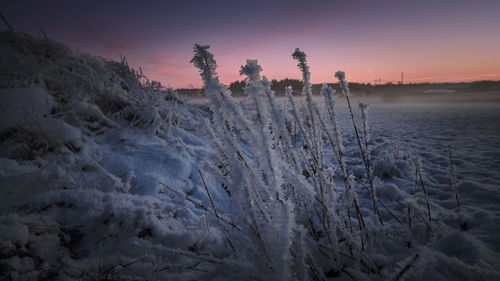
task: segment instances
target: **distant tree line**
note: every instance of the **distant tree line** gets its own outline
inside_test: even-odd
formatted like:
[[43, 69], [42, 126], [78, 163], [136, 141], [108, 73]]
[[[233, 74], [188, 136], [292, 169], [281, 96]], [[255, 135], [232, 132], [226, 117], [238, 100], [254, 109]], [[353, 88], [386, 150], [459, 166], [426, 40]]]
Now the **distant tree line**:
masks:
[[[446, 83], [428, 83], [430, 82], [420, 83], [396, 84], [389, 82], [384, 84], [376, 85], [369, 83], [349, 83], [349, 86], [352, 92], [363, 94], [381, 93], [396, 94], [401, 93], [402, 90], [407, 91], [419, 91], [427, 89], [452, 89], [458, 91], [477, 91], [500, 90], [500, 81], [485, 80], [485, 81], [464, 82]], [[284, 96], [286, 86], [292, 86], [294, 95], [300, 95], [302, 91], [303, 85], [302, 81], [298, 79], [292, 79], [286, 78], [281, 80], [273, 79], [271, 81], [272, 83], [271, 88], [277, 96]], [[231, 82], [229, 88], [234, 96], [243, 96], [243, 90], [246, 85], [244, 80]], [[192, 96], [203, 96], [203, 89], [176, 89], [181, 94]], [[321, 84], [312, 84], [312, 91], [314, 95], [320, 95]], [[326, 83], [331, 87], [340, 93], [341, 89], [337, 83]]]
[[[298, 95], [302, 93], [303, 84], [302, 80], [285, 78], [280, 80], [272, 79], [271, 89], [274, 91], [277, 96], [283, 96], [285, 92], [285, 87], [292, 86], [294, 95]], [[243, 95], [243, 90], [245, 86], [245, 81], [243, 80], [241, 81], [235, 81], [229, 84], [229, 88], [234, 96]], [[351, 91], [360, 92], [367, 92], [371, 90], [374, 86], [368, 83], [367, 84], [361, 83], [350, 83], [349, 86]], [[319, 95], [322, 84], [312, 84], [312, 91], [314, 95]], [[342, 91], [338, 83], [327, 83], [330, 87], [334, 88], [338, 92]]]
[[[419, 83], [397, 84], [390, 82], [384, 84], [376, 85], [369, 83], [359, 83], [353, 82], [348, 84], [352, 92], [367, 94], [384, 92], [385, 93], [398, 93], [402, 90], [406, 91], [431, 89], [452, 89], [458, 91], [473, 91], [496, 90], [500, 90], [500, 81], [485, 80], [485, 81], [464, 82], [446, 83]], [[285, 91], [285, 87], [292, 86], [294, 95], [299, 95], [302, 91], [303, 85], [302, 80], [285, 78], [280, 80], [272, 79], [271, 89], [274, 90], [277, 96], [283, 96]], [[234, 96], [243, 95], [243, 89], [245, 86], [245, 80], [230, 83], [229, 87]], [[319, 96], [322, 84], [312, 84], [312, 93]], [[326, 83], [338, 92], [342, 91], [338, 83]]]

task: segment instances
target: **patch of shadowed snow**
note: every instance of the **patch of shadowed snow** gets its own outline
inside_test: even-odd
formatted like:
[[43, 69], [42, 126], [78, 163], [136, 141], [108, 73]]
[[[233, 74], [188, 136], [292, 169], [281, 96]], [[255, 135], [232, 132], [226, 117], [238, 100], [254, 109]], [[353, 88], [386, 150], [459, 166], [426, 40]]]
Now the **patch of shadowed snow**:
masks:
[[6, 89], [0, 89], [0, 112], [2, 112], [2, 117], [0, 120], [0, 130], [22, 126], [34, 126], [43, 123], [42, 119], [48, 116], [51, 110], [56, 104], [54, 99], [45, 89], [38, 87], [34, 87], [30, 88]]

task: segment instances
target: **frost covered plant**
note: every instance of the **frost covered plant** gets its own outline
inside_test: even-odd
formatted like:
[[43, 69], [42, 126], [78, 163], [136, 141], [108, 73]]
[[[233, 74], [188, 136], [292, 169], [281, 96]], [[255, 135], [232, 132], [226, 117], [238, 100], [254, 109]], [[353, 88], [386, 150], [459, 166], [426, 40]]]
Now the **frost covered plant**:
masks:
[[[271, 83], [265, 76], [261, 81], [264, 87], [265, 91], [268, 101], [270, 109], [272, 125], [272, 131], [275, 132], [275, 136], [281, 151], [281, 157], [285, 159], [282, 159], [294, 168], [297, 173], [298, 173], [300, 169], [298, 163], [299, 163], [298, 158], [295, 151], [295, 148], [292, 143], [292, 139], [290, 131], [287, 127], [289, 123], [287, 119], [284, 115], [282, 109], [278, 107], [277, 103], [275, 99], [275, 93], [271, 89]], [[290, 86], [285, 89], [286, 92], [291, 91], [291, 87]]]
[[[288, 98], [288, 100], [291, 106], [291, 113], [298, 128], [304, 140], [306, 147], [312, 147], [311, 141], [308, 134], [306, 132], [305, 126], [304, 126], [302, 118], [300, 118], [299, 111], [296, 106], [295, 103], [292, 93], [292, 91], [291, 87], [287, 87], [286, 89], [286, 93]], [[316, 155], [313, 150], [312, 152], [310, 149], [310, 154], [313, 162], [316, 167], [318, 167], [319, 166], [318, 159]]]
[[[262, 275], [276, 279], [282, 280], [291, 278], [291, 262], [290, 249], [293, 236], [292, 230], [296, 228], [293, 207], [284, 192], [281, 172], [283, 163], [276, 151], [276, 139], [271, 131], [270, 110], [267, 102], [266, 89], [261, 80], [260, 73], [261, 69], [256, 60], [248, 60], [246, 65], [241, 67], [241, 73], [248, 76], [245, 90], [256, 109], [257, 115], [254, 122], [245, 115], [240, 105], [233, 102], [229, 97], [229, 92], [226, 87], [220, 84], [216, 72], [216, 64], [212, 54], [208, 53], [208, 46], [195, 45], [194, 51], [193, 64], [200, 69], [200, 73], [204, 81], [206, 94], [210, 98], [213, 115], [212, 120], [213, 128], [208, 126], [209, 135], [217, 152], [213, 161], [214, 165], [232, 168], [224, 170], [227, 184], [230, 188], [233, 213], [238, 219], [237, 223], [241, 225], [244, 236], [239, 233], [233, 233], [230, 238], [236, 243], [235, 247], [246, 252], [241, 256], [247, 259], [252, 256], [251, 262], [262, 271]], [[249, 153], [243, 148], [244, 144], [248, 145]], [[247, 239], [251, 241], [250, 246]]]
[[[249, 127], [248, 120], [243, 116], [240, 108], [235, 105], [229, 98], [230, 92], [225, 86], [219, 83], [218, 75], [216, 71], [217, 65], [213, 55], [208, 50], [210, 46], [195, 44], [194, 48], [194, 55], [190, 62], [198, 68], [205, 87], [205, 94], [210, 100], [210, 104], [213, 115], [213, 121], [215, 125], [223, 128], [220, 128], [223, 132], [232, 130], [231, 126], [239, 126], [251, 138], [253, 134]], [[236, 136], [232, 136], [233, 139]]]
[[309, 70], [309, 66], [307, 65], [306, 54], [298, 48], [297, 47], [292, 55], [293, 58], [298, 61], [298, 66], [302, 73], [302, 74], [304, 85], [302, 93], [305, 95], [310, 95], [312, 91], [312, 87], [310, 81], [310, 77], [311, 75]]
[[326, 107], [331, 124], [333, 128], [334, 138], [334, 142], [336, 146], [338, 152], [338, 156], [340, 159], [340, 154], [342, 154], [344, 148], [342, 142], [342, 137], [340, 128], [337, 123], [337, 119], [335, 107], [335, 101], [333, 98], [333, 94], [335, 94], [335, 90], [330, 87], [326, 84], [322, 84], [321, 94], [324, 98]]
[[346, 80], [345, 72], [341, 71], [337, 71], [334, 76], [338, 79], [339, 83], [340, 86], [343, 91], [343, 93], [347, 98], [350, 94], [350, 90], [348, 86], [348, 84]]
[[342, 138], [340, 129], [337, 123], [335, 108], [335, 102], [332, 95], [335, 93], [335, 90], [325, 84], [322, 85], [321, 93], [324, 97], [327, 110], [331, 126], [333, 129], [333, 136], [326, 124], [321, 117], [318, 110], [316, 110], [317, 116], [331, 146], [334, 151], [335, 157], [337, 159], [338, 167], [342, 176], [346, 188], [344, 205], [347, 210], [348, 223], [347, 227], [353, 232], [350, 211], [351, 204], [354, 204], [357, 216], [359, 220], [359, 228], [365, 227], [363, 216], [361, 212], [356, 193], [354, 189], [354, 182], [351, 176], [347, 170], [347, 166], [344, 157], [344, 147], [342, 143]]
[[366, 156], [369, 167], [370, 165], [370, 153], [368, 145], [368, 141], [369, 142], [371, 137], [370, 134], [368, 123], [368, 113], [369, 105], [361, 102], [360, 101], [359, 106], [363, 123], [363, 130], [365, 145]]
[[414, 156], [410, 158], [410, 163], [413, 167], [415, 170], [414, 180], [415, 180], [414, 190], [413, 190], [416, 194], [417, 189], [418, 177], [419, 171], [421, 170], [422, 166], [422, 159], [418, 156]]
[[260, 72], [262, 71], [262, 67], [258, 64], [257, 60], [254, 60], [248, 59], [246, 65], [242, 66], [241, 65], [240, 75], [247, 75], [250, 82], [251, 81], [259, 81], [260, 79]]
[[316, 105], [312, 98], [312, 86], [310, 80], [311, 75], [309, 70], [309, 66], [307, 65], [306, 54], [297, 47], [292, 55], [293, 58], [298, 61], [297, 67], [298, 66], [302, 74], [304, 86], [303, 89], [302, 94], [306, 96], [307, 110], [306, 120], [309, 120], [311, 127], [312, 134], [311, 141], [312, 146], [308, 146], [309, 149], [311, 149], [318, 161], [316, 161], [317, 169], [321, 169], [321, 142], [320, 131], [316, 123], [314, 114]]
[[[37, 86], [44, 88], [55, 98], [59, 105], [56, 109], [57, 113], [71, 110], [72, 101], [86, 101], [96, 104], [105, 114], [114, 113], [122, 109], [130, 103], [130, 91], [138, 89], [140, 85], [129, 66], [119, 62], [111, 61], [72, 51], [67, 47], [59, 43], [48, 40], [38, 40], [25, 34], [6, 32], [0, 32], [0, 38], [1, 44], [9, 49], [9, 55], [0, 56], [0, 88], [19, 88]], [[71, 99], [67, 95], [68, 91], [72, 93]]]
[[[344, 238], [349, 249], [357, 248], [349, 236], [344, 233], [343, 223], [348, 224], [337, 196], [335, 184], [327, 172], [321, 170], [322, 166], [318, 151], [322, 151], [322, 147], [312, 135], [311, 128], [304, 127], [304, 118], [295, 104], [290, 88], [285, 89], [292, 108], [291, 113], [308, 149], [297, 148], [292, 143], [290, 133], [285, 127], [285, 120], [274, 99], [274, 93], [267, 78], [260, 75], [262, 68], [256, 60], [247, 60], [246, 64], [241, 67], [240, 74], [247, 76], [245, 91], [251, 106], [243, 108], [226, 95], [224, 86], [220, 85], [216, 76], [202, 74], [213, 113], [211, 126], [206, 126], [209, 132], [210, 140], [217, 152], [211, 155], [212, 166], [221, 167], [220, 177], [229, 188], [233, 213], [244, 234], [233, 233], [230, 237], [238, 251], [238, 255], [250, 261], [262, 274], [266, 279], [272, 277], [277, 280], [292, 279], [295, 273], [300, 280], [308, 277], [307, 269], [294, 268], [294, 265], [306, 266], [318, 271], [317, 258], [319, 242], [328, 244], [334, 252], [327, 254], [333, 258], [338, 252], [339, 236]], [[365, 227], [355, 192], [351, 188], [346, 193], [345, 208], [348, 212], [354, 200], [360, 229]], [[311, 118], [318, 118], [312, 114], [317, 112], [317, 107], [310, 101]], [[353, 183], [351, 177], [345, 176], [351, 187]], [[303, 176], [304, 170], [309, 174], [308, 180]], [[195, 49], [195, 57], [201, 54]], [[332, 262], [336, 267], [341, 266], [336, 262]], [[213, 57], [208, 56], [214, 65]], [[317, 149], [311, 149], [316, 145]]]
[[252, 60], [248, 59], [246, 65], [241, 65], [240, 75], [247, 75], [246, 84], [247, 84], [244, 90], [251, 100], [256, 111], [257, 115], [257, 126], [258, 138], [255, 143], [249, 144], [268, 160], [264, 163], [260, 163], [260, 168], [264, 173], [271, 172], [275, 191], [278, 190], [281, 183], [281, 176], [278, 167], [276, 151], [272, 148], [276, 146], [275, 139], [270, 129], [272, 125], [271, 114], [266, 95], [266, 89], [261, 80], [260, 72], [262, 68], [257, 62], [257, 60]]
[[170, 88], [160, 91], [147, 88], [145, 92], [139, 100], [126, 107], [119, 115], [125, 116], [130, 122], [130, 126], [145, 129], [158, 136], [167, 139], [171, 137], [171, 131], [173, 127], [178, 125], [182, 116], [178, 109], [180, 100], [179, 99], [176, 92]]
[[[311, 221], [316, 220], [321, 224], [322, 230], [330, 243], [336, 247], [336, 237], [338, 232], [343, 233], [340, 224], [342, 220], [347, 224], [346, 220], [339, 217], [342, 217], [338, 202], [338, 198], [336, 188], [334, 181], [328, 179], [328, 171], [324, 170], [321, 158], [315, 149], [308, 149], [305, 151], [299, 148], [298, 153], [301, 157], [303, 168], [303, 173], [307, 172], [307, 177], [311, 179], [314, 188], [316, 200], [320, 202], [319, 210], [312, 211], [317, 213], [317, 217], [308, 219]], [[293, 97], [291, 87], [287, 87], [286, 92], [291, 109], [290, 112], [303, 138], [303, 141], [306, 147], [313, 147], [311, 143], [314, 138], [311, 138], [311, 134], [308, 134], [304, 125], [304, 121], [297, 108]], [[361, 215], [357, 199], [354, 199], [354, 203], [359, 220], [359, 225], [360, 229], [364, 227], [364, 222]], [[325, 127], [319, 114], [317, 107], [314, 107], [314, 112], [318, 114], [318, 124], [322, 124], [324, 129]], [[344, 207], [349, 211], [352, 200], [344, 200]], [[349, 187], [345, 194], [352, 195], [354, 191]], [[307, 158], [306, 153], [308, 153], [310, 159]], [[322, 150], [323, 149], [320, 145], [318, 148]], [[349, 248], [351, 243], [348, 240]], [[348, 198], [356, 197], [355, 195]], [[348, 214], [349, 220], [351, 216]]]
[[358, 143], [360, 151], [366, 171], [366, 174], [370, 185], [370, 189], [372, 200], [373, 208], [379, 219], [379, 222], [383, 225], [382, 217], [381, 216], [377, 204], [376, 192], [374, 187], [372, 175], [367, 154], [369, 153], [363, 148], [356, 123], [354, 117], [353, 111], [351, 106], [349, 97], [350, 95], [350, 90], [345, 76], [345, 72], [341, 71], [337, 71], [334, 76], [339, 80], [339, 84], [342, 89], [347, 101], [350, 115], [353, 127]]
[[337, 118], [335, 108], [335, 102], [333, 98], [333, 94], [335, 93], [335, 90], [323, 83], [321, 91], [321, 94], [324, 98], [327, 111], [329, 118], [330, 123], [333, 130], [333, 137], [326, 125], [321, 119], [319, 113], [317, 114], [320, 119], [323, 129], [326, 133], [336, 157], [342, 175], [346, 184], [347, 182], [348, 174], [346, 165], [343, 157], [344, 151], [344, 147], [342, 141], [342, 136], [340, 128], [337, 123]]
[[[244, 90], [256, 111], [256, 124], [259, 141], [254, 144], [249, 144], [256, 150], [265, 149], [266, 153], [259, 153], [259, 155], [267, 155], [268, 159], [269, 169], [276, 181], [277, 185], [275, 188], [280, 185], [282, 175], [279, 168], [280, 164], [276, 161], [282, 160], [286, 161], [294, 158], [293, 151], [290, 141], [289, 133], [285, 130], [283, 118], [274, 98], [274, 91], [271, 90], [271, 84], [265, 76], [260, 76], [261, 67], [256, 60], [247, 60], [247, 64], [241, 67], [240, 75], [247, 75], [246, 82], [246, 86]], [[256, 147], [257, 144], [264, 145], [261, 149]], [[263, 173], [267, 172], [264, 168]], [[276, 148], [279, 147], [279, 152]]]
[[198, 68], [203, 81], [206, 88], [208, 83], [212, 81], [218, 83], [218, 77], [216, 71], [217, 65], [212, 54], [207, 50], [211, 47], [208, 45], [203, 45], [195, 44], [193, 48], [195, 54], [190, 62], [194, 64], [194, 66]]
[[458, 186], [456, 172], [456, 167], [454, 163], [453, 164], [452, 151], [450, 147], [449, 152], [449, 169], [448, 176], [451, 188], [454, 193], [456, 202], [457, 203], [457, 207], [460, 207], [460, 203], [458, 193]]
[[411, 159], [411, 161], [415, 168], [415, 184], [414, 189], [416, 192], [416, 189], [418, 181], [420, 181], [420, 185], [422, 189], [426, 203], [428, 219], [429, 227], [432, 222], [432, 219], [430, 207], [429, 196], [423, 180], [422, 173], [422, 161], [420, 157], [416, 156]]

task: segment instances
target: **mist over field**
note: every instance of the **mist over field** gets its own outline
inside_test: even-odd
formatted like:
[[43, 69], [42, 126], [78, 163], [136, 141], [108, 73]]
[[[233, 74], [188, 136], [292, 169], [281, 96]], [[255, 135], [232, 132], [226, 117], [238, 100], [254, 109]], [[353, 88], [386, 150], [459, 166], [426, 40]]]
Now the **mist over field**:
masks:
[[467, 110], [467, 109], [496, 108], [500, 107], [500, 95], [499, 91], [458, 92], [451, 90], [431, 90], [433, 89], [422, 92], [405, 93], [403, 90], [400, 94], [383, 94], [375, 95], [374, 97], [366, 95], [360, 96], [354, 96], [354, 100], [364, 101], [375, 106], [380, 107], [433, 107], [448, 109], [454, 108]]

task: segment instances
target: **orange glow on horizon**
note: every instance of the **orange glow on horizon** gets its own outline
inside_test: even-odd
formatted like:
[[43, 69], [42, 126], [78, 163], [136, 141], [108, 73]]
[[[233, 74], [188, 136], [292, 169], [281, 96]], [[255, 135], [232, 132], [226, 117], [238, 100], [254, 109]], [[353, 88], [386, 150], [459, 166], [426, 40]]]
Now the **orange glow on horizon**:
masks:
[[[334, 76], [334, 72], [340, 69], [345, 71], [349, 82], [354, 83], [367, 83], [374, 84], [375, 79], [381, 79], [381, 82], [376, 82], [383, 84], [390, 82], [396, 84], [400, 82], [401, 78], [401, 71], [374, 72], [367, 69], [355, 69], [347, 67], [329, 70], [315, 71], [311, 66], [311, 81], [313, 84], [332, 83], [338, 83]], [[500, 80], [500, 72], [484, 73], [479, 73], [433, 74], [429, 72], [423, 71], [419, 73], [415, 71], [409, 72], [404, 72], [404, 84], [413, 83], [450, 83], [469, 82], [489, 80]], [[184, 71], [185, 75], [176, 72], [176, 67], [170, 66], [165, 66], [155, 70], [153, 75], [148, 75], [151, 79], [162, 82], [163, 85], [175, 88], [187, 88], [191, 86], [198, 88], [202, 87], [201, 79], [194, 68], [190, 71]], [[279, 71], [279, 67], [276, 68], [264, 69], [262, 74], [269, 79], [274, 79], [279, 80], [287, 78], [292, 79], [302, 79], [301, 74], [296, 67], [288, 71]], [[228, 85], [235, 81], [241, 81], [245, 77], [239, 75], [239, 66], [234, 65], [230, 67], [219, 67], [217, 71], [219, 75], [221, 83]], [[173, 83], [164, 77], [176, 78], [176, 83]], [[147, 75], [149, 69], [147, 66], [143, 68]], [[159, 66], [163, 63], [158, 62]]]
[[[348, 81], [352, 82], [373, 84], [375, 79], [381, 79], [382, 85], [388, 82], [397, 83], [401, 80], [401, 72], [404, 72], [404, 83], [419, 83], [466, 82], [486, 80], [500, 80], [500, 58], [500, 54], [492, 51], [493, 46], [484, 47], [484, 52], [479, 52], [472, 56], [465, 56], [470, 46], [463, 46], [450, 50], [443, 48], [435, 48], [421, 49], [419, 53], [415, 53], [411, 48], [396, 46], [383, 53], [379, 48], [372, 49], [369, 47], [350, 50], [343, 50], [338, 53], [311, 45], [303, 49], [307, 53], [311, 74], [311, 82], [315, 84], [324, 83], [337, 83], [334, 74], [338, 69], [346, 72]], [[215, 46], [211, 48], [218, 65], [217, 71], [221, 82], [227, 85], [235, 81], [240, 81], [245, 78], [239, 75], [240, 66], [245, 64], [247, 58], [257, 59], [263, 69], [262, 74], [269, 79], [301, 79], [301, 74], [291, 56], [293, 48], [276, 47], [272, 42], [258, 41], [253, 44], [261, 43], [261, 47], [256, 49], [250, 46], [233, 49], [225, 49], [221, 50]], [[144, 72], [152, 79], [175, 88], [186, 88], [191, 85], [198, 89], [203, 85], [197, 69], [188, 62], [192, 55], [188, 47], [183, 56], [167, 58], [162, 54], [154, 55], [147, 60], [137, 60], [133, 65], [141, 66]]]

